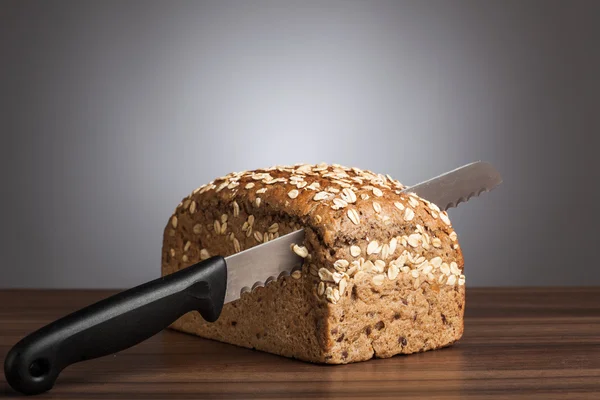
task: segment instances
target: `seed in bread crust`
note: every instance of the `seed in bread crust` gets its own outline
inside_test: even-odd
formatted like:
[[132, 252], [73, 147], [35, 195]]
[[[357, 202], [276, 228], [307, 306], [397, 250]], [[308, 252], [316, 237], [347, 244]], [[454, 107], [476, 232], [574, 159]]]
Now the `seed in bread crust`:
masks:
[[356, 225], [359, 225], [360, 223], [360, 218], [358, 212], [354, 209], [348, 209], [347, 214], [348, 218]]
[[405, 207], [401, 202], [395, 201], [397, 202], [394, 202], [395, 207], [402, 211], [403, 209], [404, 211]]
[[291, 277], [292, 275], [292, 278], [296, 279], [300, 279], [301, 277], [301, 271], [297, 270], [293, 272], [292, 271]]
[[355, 203], [357, 199], [356, 195], [353, 190], [352, 190], [348, 188], [344, 188], [342, 191], [341, 198], [347, 203]]
[[373, 284], [379, 286], [383, 284], [385, 279], [385, 275], [381, 274], [377, 275], [375, 275], [372, 279]]
[[340, 295], [343, 295], [346, 289], [348, 283], [346, 279], [342, 279], [339, 283], [339, 291]]
[[413, 258], [413, 262], [416, 266], [417, 265], [421, 264], [426, 261], [426, 258], [423, 256], [418, 256], [417, 258]]
[[377, 254], [380, 252], [381, 248], [376, 240], [374, 240], [370, 242], [367, 247], [367, 255], [376, 254]]
[[438, 256], [433, 258], [429, 261], [431, 265], [435, 268], [439, 268], [442, 264], [443, 261], [441, 257]]
[[200, 234], [201, 232], [201, 225], [199, 224], [195, 224], [193, 228], [193, 233], [196, 234]]
[[260, 180], [265, 179], [271, 176], [267, 173], [253, 173], [251, 176], [252, 179], [257, 181]]
[[397, 247], [397, 237], [396, 239], [395, 237], [391, 239], [389, 245], [389, 255], [393, 255]]
[[457, 280], [456, 275], [451, 275], [448, 277], [447, 284], [453, 286], [455, 285]]
[[338, 272], [333, 272], [332, 275], [333, 280], [336, 284], [345, 276], [342, 273]]
[[358, 267], [353, 264], [353, 266], [349, 268], [346, 272], [346, 274], [350, 277], [352, 277], [358, 269]]
[[325, 296], [330, 302], [335, 303], [335, 300], [332, 295], [333, 291], [332, 287], [328, 286], [325, 289]]
[[303, 258], [306, 258], [308, 255], [308, 251], [306, 247], [297, 245], [298, 244], [294, 244], [292, 248], [293, 251], [299, 256]]
[[327, 192], [323, 191], [316, 193], [313, 198], [313, 200], [317, 201], [326, 199], [331, 195]]
[[237, 238], [234, 237], [233, 240], [234, 250], [236, 253], [241, 251], [241, 247], [239, 242]]
[[212, 183], [202, 186], [198, 193], [201, 194], [202, 194], [208, 191], [217, 188], [215, 187], [217, 186]]
[[456, 241], [457, 239], [457, 235], [455, 231], [452, 231], [449, 235], [449, 237], [452, 241]]
[[239, 209], [239, 204], [235, 201], [233, 201], [232, 204], [233, 211], [233, 215], [234, 217], [238, 217], [239, 215], [240, 207]]
[[200, 258], [201, 260], [205, 260], [211, 257], [207, 249], [201, 249], [200, 254]]
[[334, 205], [331, 208], [335, 210], [343, 208], [347, 206], [348, 204], [347, 202], [343, 200], [338, 198], [334, 198], [333, 201]]
[[260, 197], [256, 197], [254, 203], [255, 207], [257, 208], [259, 207], [261, 203], [261, 199]]
[[171, 220], [172, 227], [175, 229], [176, 228], [177, 228], [178, 223], [178, 219], [176, 215], [173, 215], [172, 219]]
[[288, 196], [292, 199], [294, 199], [298, 197], [299, 191], [296, 189], [292, 189], [292, 190], [288, 192]]
[[265, 187], [263, 188], [262, 188], [256, 191], [257, 194], [262, 194], [266, 192], [267, 190], [267, 188]]
[[387, 273], [388, 277], [388, 279], [393, 280], [395, 280], [399, 273], [399, 269], [395, 264], [391, 264], [388, 269]]
[[389, 244], [383, 244], [383, 245], [381, 249], [381, 256], [384, 260], [388, 258], [390, 253], [390, 249]]
[[320, 296], [324, 294], [325, 288], [324, 282], [322, 281], [319, 282], [319, 283], [317, 292]]
[[373, 209], [374, 209], [376, 213], [380, 213], [382, 209], [380, 204], [377, 202], [373, 201]]
[[446, 225], [450, 226], [451, 224], [451, 223], [447, 214], [445, 211], [439, 213], [440, 218]]
[[187, 252], [189, 249], [191, 245], [191, 242], [189, 241], [187, 241], [184, 246], [184, 252]]
[[410, 221], [414, 218], [415, 214], [413, 210], [410, 208], [406, 208], [403, 217], [405, 221]]
[[456, 275], [460, 275], [460, 270], [456, 262], [452, 261], [450, 264], [450, 270], [452, 274]]
[[311, 190], [318, 190], [320, 186], [319, 182], [316, 181], [306, 186], [306, 189]]
[[356, 257], [360, 255], [361, 251], [360, 247], [355, 245], [352, 245], [350, 248], [350, 254], [354, 257]]
[[333, 290], [333, 296], [336, 302], [340, 300], [340, 293], [338, 289], [336, 288], [334, 289]]
[[383, 196], [383, 192], [378, 188], [377, 187], [373, 187], [372, 191], [375, 196], [377, 197], [381, 197]]
[[349, 266], [349, 262], [347, 260], [343, 259], [339, 259], [334, 262], [334, 268], [336, 268], [336, 270], [344, 270]]
[[329, 281], [333, 282], [334, 281], [333, 274], [328, 269], [324, 268], [320, 268], [318, 272], [319, 276], [322, 281]]
[[450, 275], [450, 268], [448, 264], [446, 263], [442, 263], [440, 267], [440, 271], [445, 275]]
[[412, 207], [417, 208], [419, 205], [419, 203], [417, 199], [411, 196], [409, 196], [409, 200], [408, 198], [409, 203]]
[[407, 241], [410, 246], [414, 247], [418, 247], [421, 240], [421, 235], [417, 233], [417, 234], [410, 234]]
[[225, 188], [229, 183], [226, 181], [222, 183], [216, 188], [215, 192], [219, 192]]
[[245, 185], [245, 189], [250, 189], [254, 187], [255, 185], [255, 183], [254, 182], [250, 182]]

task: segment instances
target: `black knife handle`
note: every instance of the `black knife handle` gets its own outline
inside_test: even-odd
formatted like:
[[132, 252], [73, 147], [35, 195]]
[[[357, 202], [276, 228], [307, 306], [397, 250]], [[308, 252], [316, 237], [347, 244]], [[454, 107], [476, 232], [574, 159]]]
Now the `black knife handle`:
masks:
[[6, 356], [4, 368], [7, 382], [17, 391], [29, 395], [42, 393], [51, 389], [61, 371], [66, 367], [74, 363], [115, 353], [140, 343], [164, 329], [187, 312], [196, 310], [209, 322], [215, 322], [221, 313], [225, 297], [227, 277], [227, 266], [224, 258], [217, 256], [171, 274], [119, 293], [66, 316], [34, 332], [17, 343]]

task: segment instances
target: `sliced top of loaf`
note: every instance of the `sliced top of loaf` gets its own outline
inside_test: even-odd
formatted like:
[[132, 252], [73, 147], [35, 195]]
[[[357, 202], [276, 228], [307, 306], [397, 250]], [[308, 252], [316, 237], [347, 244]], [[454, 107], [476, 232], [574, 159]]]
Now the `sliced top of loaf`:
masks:
[[[213, 235], [226, 235], [230, 245], [223, 257], [287, 233], [278, 228], [285, 221], [287, 230], [306, 228], [306, 242], [294, 247], [294, 251], [306, 258], [303, 272], [314, 276], [314, 290], [320, 296], [333, 303], [337, 301], [350, 280], [364, 279], [364, 273], [371, 276], [373, 284], [380, 285], [387, 279], [395, 279], [400, 274], [409, 274], [439, 284], [464, 285], [462, 254], [447, 214], [434, 204], [411, 193], [400, 193], [404, 186], [388, 175], [377, 174], [366, 170], [322, 163], [317, 165], [300, 164], [233, 173], [215, 180], [196, 189], [177, 206], [165, 229], [165, 237], [174, 236], [179, 224], [196, 220], [192, 214], [199, 212], [211, 213], [216, 209], [229, 211], [215, 216], [212, 225], [191, 225], [189, 235], [197, 234], [200, 247], [200, 260], [215, 255], [202, 248], [202, 241], [207, 240]], [[163, 248], [163, 260], [179, 256], [184, 264], [189, 261], [185, 248], [189, 243], [173, 241], [170, 248]], [[229, 219], [245, 217], [243, 229], [246, 238], [237, 237], [226, 228]], [[263, 231], [253, 231], [254, 220], [263, 219]]]

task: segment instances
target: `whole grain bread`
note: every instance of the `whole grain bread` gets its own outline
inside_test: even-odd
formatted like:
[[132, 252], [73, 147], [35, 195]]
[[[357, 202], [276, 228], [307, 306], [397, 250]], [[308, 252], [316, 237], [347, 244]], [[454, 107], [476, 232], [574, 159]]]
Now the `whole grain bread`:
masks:
[[173, 324], [171, 328], [204, 337], [312, 362], [340, 364], [431, 350], [450, 345], [462, 336], [465, 293], [462, 253], [448, 216], [435, 205], [413, 194], [400, 193], [403, 185], [389, 176], [333, 164], [299, 164], [229, 174], [195, 190], [178, 205], [165, 228], [162, 255], [162, 274], [166, 275], [214, 255], [227, 256], [301, 228], [305, 228], [305, 241], [292, 249], [304, 258], [302, 269], [243, 295], [240, 299], [225, 305], [218, 321], [207, 324], [197, 312], [188, 313]]

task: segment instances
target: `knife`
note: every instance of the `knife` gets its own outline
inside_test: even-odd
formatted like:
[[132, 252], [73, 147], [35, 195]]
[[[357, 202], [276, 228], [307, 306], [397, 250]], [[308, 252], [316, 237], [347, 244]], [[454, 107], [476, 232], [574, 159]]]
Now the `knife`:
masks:
[[[303, 259], [290, 250], [291, 244], [304, 242], [304, 230], [299, 230], [227, 257], [215, 256], [171, 274], [114, 295], [66, 316], [45, 326], [22, 339], [9, 351], [4, 364], [6, 381], [16, 390], [27, 395], [43, 393], [51, 389], [62, 370], [71, 364], [115, 353], [135, 345], [153, 336], [190, 311], [198, 311], [206, 321], [213, 322], [217, 320], [225, 303], [239, 299], [243, 292], [251, 290], [265, 282], [289, 274], [295, 269], [301, 267]], [[478, 161], [461, 167], [406, 189], [402, 192], [412, 192], [436, 204], [440, 209], [445, 210], [493, 188], [502, 182], [500, 175], [489, 163]]]

